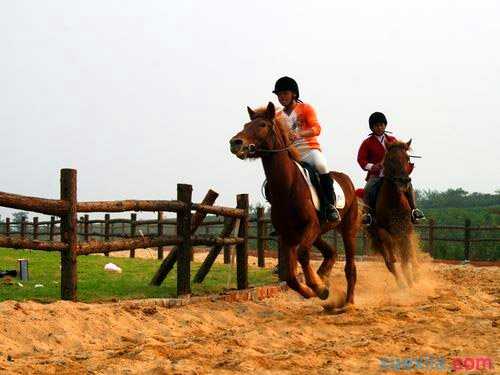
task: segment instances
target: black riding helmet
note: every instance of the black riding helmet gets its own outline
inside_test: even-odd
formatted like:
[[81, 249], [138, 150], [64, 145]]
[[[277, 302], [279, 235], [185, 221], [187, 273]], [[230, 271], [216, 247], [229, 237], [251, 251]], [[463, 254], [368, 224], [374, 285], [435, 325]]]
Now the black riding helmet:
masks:
[[385, 123], [383, 124], [387, 125], [387, 120], [384, 114], [380, 112], [375, 112], [371, 114], [369, 118], [369, 126], [371, 130], [373, 130], [373, 126], [378, 123]]
[[273, 92], [275, 94], [277, 94], [282, 91], [291, 91], [296, 94], [296, 99], [300, 98], [299, 97], [299, 90], [297, 82], [292, 78], [285, 76], [280, 78], [276, 81], [275, 86]]

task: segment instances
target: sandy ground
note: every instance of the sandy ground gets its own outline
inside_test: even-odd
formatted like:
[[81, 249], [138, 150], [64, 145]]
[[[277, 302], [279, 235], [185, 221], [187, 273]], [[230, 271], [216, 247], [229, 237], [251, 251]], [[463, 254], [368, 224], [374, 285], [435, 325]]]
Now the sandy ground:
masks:
[[[395, 367], [398, 360], [422, 357], [444, 358], [448, 370], [454, 357], [488, 356], [496, 367], [491, 373], [500, 373], [500, 268], [422, 263], [420, 283], [412, 290], [400, 291], [381, 262], [358, 262], [358, 280], [355, 307], [344, 314], [332, 315], [324, 311], [319, 299], [303, 300], [292, 292], [258, 302], [231, 303], [209, 302], [173, 309], [142, 307], [128, 303], [94, 304], [59, 302], [47, 305], [30, 302], [0, 302], [0, 372], [25, 374], [29, 373], [150, 374], [226, 374], [239, 373], [270, 374], [355, 374], [406, 373], [381, 369], [380, 358], [386, 358]], [[343, 263], [338, 263], [333, 272], [332, 283], [335, 288], [344, 288]], [[405, 371], [418, 374], [447, 373], [442, 371], [429, 371], [425, 369]]]

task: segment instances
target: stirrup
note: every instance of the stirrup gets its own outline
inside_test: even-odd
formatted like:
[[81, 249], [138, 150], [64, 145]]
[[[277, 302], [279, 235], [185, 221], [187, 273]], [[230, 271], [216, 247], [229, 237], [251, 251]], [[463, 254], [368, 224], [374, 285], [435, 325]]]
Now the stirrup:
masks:
[[422, 211], [417, 208], [416, 208], [411, 211], [411, 219], [413, 223], [418, 223], [420, 220], [425, 219], [425, 216]]
[[372, 215], [369, 213], [367, 213], [362, 216], [362, 224], [367, 226], [371, 226], [372, 225], [374, 220], [373, 219]]

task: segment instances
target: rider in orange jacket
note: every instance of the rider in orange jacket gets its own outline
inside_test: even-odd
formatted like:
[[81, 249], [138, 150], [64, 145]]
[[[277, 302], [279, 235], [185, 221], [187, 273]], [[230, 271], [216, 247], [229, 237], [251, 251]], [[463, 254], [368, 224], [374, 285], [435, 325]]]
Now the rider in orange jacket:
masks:
[[297, 82], [293, 79], [289, 77], [282, 77], [276, 81], [273, 93], [276, 94], [280, 103], [284, 107], [283, 110], [277, 113], [277, 117], [284, 121], [288, 124], [293, 133], [295, 138], [293, 144], [300, 153], [301, 161], [313, 166], [319, 174], [321, 187], [325, 204], [325, 208], [326, 220], [335, 222], [340, 220], [340, 215], [335, 205], [335, 194], [333, 185], [333, 181], [329, 174], [329, 170], [325, 157], [321, 151], [317, 137], [321, 131], [321, 127], [318, 121], [314, 110], [312, 106], [302, 102], [299, 98], [299, 90]]

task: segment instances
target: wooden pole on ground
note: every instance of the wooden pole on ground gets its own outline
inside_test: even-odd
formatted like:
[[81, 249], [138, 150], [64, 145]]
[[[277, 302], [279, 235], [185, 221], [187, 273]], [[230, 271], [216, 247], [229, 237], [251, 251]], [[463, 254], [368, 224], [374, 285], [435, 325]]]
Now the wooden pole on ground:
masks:
[[49, 241], [53, 241], [54, 240], [55, 224], [55, 217], [53, 216], [51, 216], [50, 224], [49, 229]]
[[6, 218], [5, 227], [5, 234], [8, 238], [10, 235], [10, 218]]
[[240, 219], [240, 223], [238, 233], [238, 237], [243, 238], [244, 242], [236, 245], [236, 254], [237, 276], [237, 289], [248, 289], [248, 221], [248, 215], [249, 203], [248, 194], [241, 194], [237, 196], [237, 208], [244, 209], [245, 211], [245, 216]]
[[190, 281], [190, 260], [192, 248], [191, 243], [191, 215], [192, 193], [192, 186], [184, 184], [177, 184], [177, 200], [186, 204], [187, 208], [180, 212], [177, 212], [177, 237], [182, 238], [182, 244], [178, 246], [177, 263], [177, 295], [179, 296], [191, 294]]
[[[105, 214], [104, 233], [104, 237], [105, 241], [109, 241], [110, 239], [110, 214]], [[106, 257], [109, 257], [109, 252], [106, 252], [104, 253]]]
[[[162, 236], [164, 233], [164, 227], [162, 222], [163, 220], [163, 212], [159, 210], [158, 215], [157, 234], [158, 236]], [[161, 246], [159, 248], [158, 246], [157, 257], [160, 260], [162, 260], [164, 256], [164, 248], [165, 247]]]
[[68, 203], [68, 212], [61, 216], [61, 240], [69, 246], [66, 250], [61, 251], [61, 299], [76, 301], [77, 295], [77, 204], [77, 171], [73, 169], [62, 169], [60, 177], [61, 189], [60, 198]]
[[265, 258], [264, 239], [263, 241], [265, 224], [264, 219], [264, 207], [258, 207], [257, 210], [257, 245], [258, 267], [265, 267]]
[[[130, 232], [130, 237], [133, 238], [136, 236], [136, 230], [137, 222], [136, 224], [137, 219], [137, 215], [136, 213], [132, 213], [131, 215]], [[135, 258], [135, 249], [131, 249], [130, 252], [129, 257], [131, 258]]]
[[38, 225], [39, 220], [38, 217], [34, 217], [33, 220], [33, 239], [36, 240], [38, 239], [39, 235], [39, 223]]
[[24, 216], [21, 218], [20, 229], [20, 236], [21, 238], [25, 238], [26, 234], [26, 218]]
[[85, 242], [89, 242], [89, 215], [87, 214], [85, 214], [83, 218], [84, 234], [84, 240]]
[[435, 220], [433, 219], [429, 219], [429, 230], [428, 237], [429, 245], [428, 243], [429, 248], [429, 252], [433, 258], [436, 258], [437, 256], [436, 250], [434, 245], [435, 229]]
[[471, 232], [471, 228], [470, 230], [471, 224], [471, 220], [469, 219], [465, 219], [464, 236], [464, 252], [465, 260], [468, 261], [470, 260], [470, 256]]

